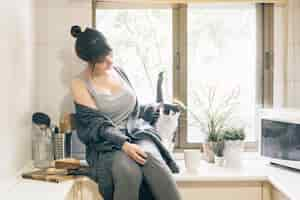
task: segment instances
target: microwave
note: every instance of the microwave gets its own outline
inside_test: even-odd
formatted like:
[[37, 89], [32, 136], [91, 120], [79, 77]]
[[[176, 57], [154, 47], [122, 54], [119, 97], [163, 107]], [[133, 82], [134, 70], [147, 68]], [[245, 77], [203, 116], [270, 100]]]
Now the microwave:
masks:
[[[296, 117], [288, 117], [281, 113], [277, 113], [277, 116], [274, 114], [268, 117], [261, 117], [261, 126], [260, 149], [260, 155], [268, 159], [271, 163], [283, 166], [300, 170], [300, 120], [298, 120], [298, 116]], [[296, 114], [300, 116], [300, 111]]]

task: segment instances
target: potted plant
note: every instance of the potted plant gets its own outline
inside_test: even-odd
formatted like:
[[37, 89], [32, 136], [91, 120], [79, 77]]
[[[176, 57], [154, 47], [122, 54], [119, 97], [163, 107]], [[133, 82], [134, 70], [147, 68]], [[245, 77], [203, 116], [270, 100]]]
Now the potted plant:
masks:
[[215, 161], [215, 150], [218, 145], [219, 141], [219, 138], [221, 138], [221, 128], [217, 126], [215, 119], [211, 119], [210, 123], [208, 124], [207, 138], [206, 142], [202, 145], [204, 153], [205, 159], [210, 163], [214, 163]]
[[218, 144], [218, 138], [220, 138], [225, 128], [229, 126], [233, 116], [234, 111], [239, 103], [239, 88], [234, 89], [229, 93], [224, 94], [220, 95], [221, 90], [217, 90], [217, 87], [208, 87], [202, 88], [200, 87], [192, 91], [194, 104], [187, 106], [181, 102], [177, 100], [175, 101], [180, 105], [182, 109], [190, 113], [192, 122], [190, 120], [188, 124], [199, 127], [199, 131], [202, 135], [204, 133], [206, 137], [202, 145], [204, 157], [208, 162], [213, 163], [215, 159], [214, 145]]
[[208, 133], [208, 137], [207, 142], [203, 143], [202, 146], [204, 154], [204, 158], [207, 162], [212, 163], [216, 162], [215, 161], [215, 157], [214, 146], [216, 145], [217, 141], [218, 133]]
[[231, 128], [226, 130], [225, 129], [223, 137], [225, 142], [224, 156], [226, 161], [226, 166], [228, 167], [237, 168], [241, 167], [241, 155], [244, 146], [245, 132], [243, 128]]
[[213, 163], [215, 159], [213, 147], [218, 141], [224, 130], [230, 123], [234, 112], [236, 108], [239, 103], [239, 88], [233, 89], [230, 93], [222, 94], [220, 89], [218, 91], [216, 85], [211, 87], [202, 88], [200, 87], [193, 91], [193, 96], [194, 104], [190, 106], [187, 109], [191, 115], [192, 119], [194, 120], [193, 125], [197, 124], [201, 133], [206, 135], [206, 138], [202, 146], [203, 147], [204, 155], [207, 161]]
[[215, 156], [214, 155], [215, 163], [218, 166], [223, 166], [224, 164], [225, 159], [224, 158], [224, 142], [223, 135], [219, 135], [217, 139], [217, 142], [214, 143], [213, 148]]

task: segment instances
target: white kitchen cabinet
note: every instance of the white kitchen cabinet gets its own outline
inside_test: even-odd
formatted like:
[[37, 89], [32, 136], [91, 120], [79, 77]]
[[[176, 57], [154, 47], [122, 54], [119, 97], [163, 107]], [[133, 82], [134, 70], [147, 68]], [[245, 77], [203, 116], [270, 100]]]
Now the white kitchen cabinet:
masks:
[[263, 182], [262, 185], [262, 199], [265, 200], [273, 200], [272, 197], [272, 185], [268, 182]]
[[[176, 184], [178, 184], [180, 192], [184, 200], [201, 200], [205, 199], [214, 200], [262, 200], [262, 183], [256, 182], [180, 182]], [[82, 179], [76, 182], [68, 195], [67, 200], [83, 200], [87, 199], [92, 200], [102, 200], [102, 197], [99, 195], [96, 183], [86, 178], [87, 179]]]
[[289, 198], [287, 197], [275, 188], [273, 188], [272, 191], [272, 200], [289, 200]]
[[[214, 200], [291, 200], [275, 188], [268, 182], [250, 181], [202, 181], [190, 182], [177, 182], [180, 192], [184, 200], [201, 200], [205, 199]], [[89, 178], [81, 178], [76, 180], [68, 194], [66, 200], [104, 200], [101, 196], [98, 191], [97, 184]]]
[[215, 200], [262, 200], [262, 183], [258, 182], [180, 182], [178, 184], [179, 188], [184, 200], [202, 200], [204, 199]]

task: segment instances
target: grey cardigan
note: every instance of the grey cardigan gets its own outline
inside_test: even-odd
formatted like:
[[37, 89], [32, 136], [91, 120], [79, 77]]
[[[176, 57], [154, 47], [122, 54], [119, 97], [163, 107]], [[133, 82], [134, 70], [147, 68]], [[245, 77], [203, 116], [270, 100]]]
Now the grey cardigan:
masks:
[[121, 150], [121, 145], [126, 141], [130, 141], [141, 140], [146, 138], [150, 138], [155, 143], [168, 166], [173, 173], [178, 173], [179, 171], [177, 164], [169, 151], [164, 147], [158, 134], [154, 128], [144, 129], [136, 129], [131, 132], [124, 133], [124, 134], [118, 131], [111, 131], [110, 127], [115, 127], [114, 122], [103, 113], [99, 111], [77, 103], [75, 101], [75, 120], [77, 132], [79, 139], [85, 144], [87, 148], [86, 155], [88, 163], [94, 163], [90, 161], [98, 158], [90, 157], [91, 152], [104, 152], [117, 150]]

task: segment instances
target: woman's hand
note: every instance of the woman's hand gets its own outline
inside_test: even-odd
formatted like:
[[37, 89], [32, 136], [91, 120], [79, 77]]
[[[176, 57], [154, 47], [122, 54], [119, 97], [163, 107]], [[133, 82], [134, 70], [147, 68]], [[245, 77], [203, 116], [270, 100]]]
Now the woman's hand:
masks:
[[146, 161], [147, 155], [138, 145], [132, 143], [126, 142], [123, 144], [122, 149], [127, 155], [138, 163], [144, 165]]

